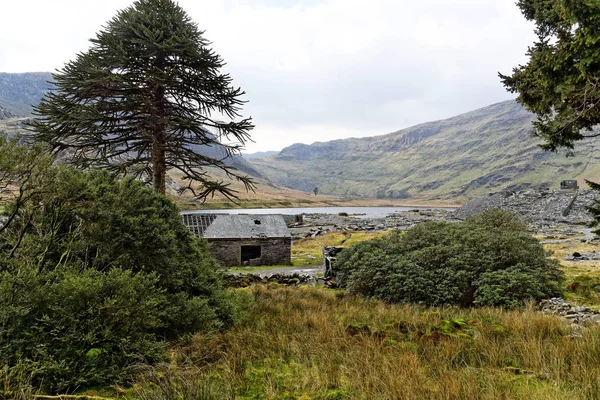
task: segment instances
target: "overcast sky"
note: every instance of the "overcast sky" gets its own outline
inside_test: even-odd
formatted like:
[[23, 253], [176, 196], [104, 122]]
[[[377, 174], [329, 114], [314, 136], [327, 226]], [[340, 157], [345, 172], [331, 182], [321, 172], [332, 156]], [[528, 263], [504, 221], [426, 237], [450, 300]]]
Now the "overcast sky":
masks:
[[[252, 134], [255, 143], [248, 143], [247, 152], [277, 150], [294, 143], [310, 143], [341, 138], [381, 135], [420, 123], [448, 117], [515, 97], [505, 91], [497, 76], [498, 71], [507, 73], [517, 64], [526, 62], [525, 52], [534, 39], [533, 26], [524, 19], [512, 0], [179, 0], [180, 4], [205, 33], [205, 37], [213, 42], [213, 47], [227, 62], [226, 70], [246, 93], [245, 116], [252, 116], [256, 127]], [[89, 47], [88, 40], [119, 10], [133, 4], [130, 0], [22, 0], [2, 2], [0, 21], [0, 72], [53, 71]]]

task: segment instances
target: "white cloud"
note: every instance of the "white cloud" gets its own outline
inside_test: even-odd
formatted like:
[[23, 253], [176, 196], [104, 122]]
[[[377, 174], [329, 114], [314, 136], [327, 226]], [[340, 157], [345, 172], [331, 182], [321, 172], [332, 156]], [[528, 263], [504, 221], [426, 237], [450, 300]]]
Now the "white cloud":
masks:
[[[257, 127], [253, 134], [255, 142], [247, 145], [249, 151], [277, 149], [293, 143], [339, 138], [345, 135], [364, 136], [387, 133], [414, 124], [445, 117], [510, 98], [499, 82], [497, 71], [509, 72], [512, 67], [525, 61], [524, 52], [534, 39], [532, 26], [526, 22], [515, 5], [505, 0], [423, 0], [419, 1], [395, 0], [179, 0], [180, 4], [206, 33], [214, 48], [228, 63], [226, 70], [247, 93], [245, 113], [254, 117]], [[124, 0], [82, 1], [69, 0], [20, 0], [3, 6], [3, 14], [13, 16], [0, 24], [0, 71], [15, 72], [53, 70], [87, 48], [88, 41], [116, 11], [132, 4]]]

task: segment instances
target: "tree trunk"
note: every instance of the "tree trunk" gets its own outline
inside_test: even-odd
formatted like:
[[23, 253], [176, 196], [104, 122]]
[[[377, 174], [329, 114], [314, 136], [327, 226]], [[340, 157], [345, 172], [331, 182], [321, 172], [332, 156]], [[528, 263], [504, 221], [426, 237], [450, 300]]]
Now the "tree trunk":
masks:
[[163, 125], [161, 131], [160, 127], [154, 134], [154, 140], [152, 150], [152, 162], [153, 184], [154, 190], [159, 193], [164, 194], [166, 193], [166, 174], [165, 151], [165, 130]]
[[[152, 176], [154, 190], [159, 193], [166, 194], [166, 126], [165, 124], [166, 110], [165, 86], [159, 83], [154, 89], [154, 106], [156, 114], [154, 115], [155, 121], [153, 125], [152, 167]], [[163, 56], [158, 56], [154, 64], [157, 67], [162, 70], [165, 66], [165, 60]]]

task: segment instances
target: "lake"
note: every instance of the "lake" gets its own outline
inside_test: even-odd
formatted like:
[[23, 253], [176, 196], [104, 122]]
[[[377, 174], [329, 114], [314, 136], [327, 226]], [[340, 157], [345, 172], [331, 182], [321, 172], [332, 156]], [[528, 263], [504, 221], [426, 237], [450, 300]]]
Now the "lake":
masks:
[[309, 207], [305, 208], [265, 208], [243, 209], [230, 209], [208, 210], [193, 210], [185, 211], [185, 213], [201, 213], [242, 214], [283, 214], [287, 215], [308, 214], [338, 214], [342, 212], [348, 213], [348, 215], [357, 214], [356, 217], [369, 218], [383, 218], [394, 213], [412, 210], [430, 210], [432, 209], [453, 211], [456, 208], [432, 207]]

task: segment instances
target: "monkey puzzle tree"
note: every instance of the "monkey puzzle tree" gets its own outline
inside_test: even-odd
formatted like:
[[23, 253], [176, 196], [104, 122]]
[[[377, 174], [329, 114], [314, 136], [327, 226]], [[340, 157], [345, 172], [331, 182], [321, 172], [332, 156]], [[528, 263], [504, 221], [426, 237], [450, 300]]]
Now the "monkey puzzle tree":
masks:
[[[125, 174], [133, 174], [150, 178], [157, 192], [165, 193], [166, 172], [170, 169], [179, 170], [194, 193], [202, 198], [217, 191], [229, 196], [236, 196], [228, 185], [211, 177], [205, 167], [216, 167], [226, 172], [229, 177], [241, 181], [247, 189], [253, 186], [252, 180], [219, 160], [198, 153], [198, 146], [223, 146], [229, 155], [236, 153], [250, 137], [249, 132], [253, 127], [251, 119], [240, 116], [243, 91], [232, 86], [232, 77], [219, 71], [224, 64], [223, 59], [211, 49], [202, 32], [181, 7], [171, 0], [138, 0], [130, 7], [121, 11], [91, 40], [92, 46], [53, 75], [55, 88], [46, 95], [36, 109], [36, 118], [31, 125], [37, 140], [49, 143], [55, 151], [64, 153], [72, 163], [81, 167], [103, 168]], [[200, 182], [201, 191], [195, 191], [192, 182]], [[228, 140], [227, 144], [220, 144], [222, 137]]]
[[555, 151], [559, 147], [573, 148], [574, 142], [590, 137], [599, 136], [600, 133], [591, 131], [594, 126], [600, 123], [600, 0], [518, 0], [517, 4], [526, 19], [535, 22], [538, 40], [528, 51], [529, 60], [528, 64], [515, 67], [511, 76], [499, 74], [508, 91], [519, 93], [518, 101], [530, 111], [537, 114], [538, 118], [534, 125], [534, 133], [545, 140], [544, 149]]

